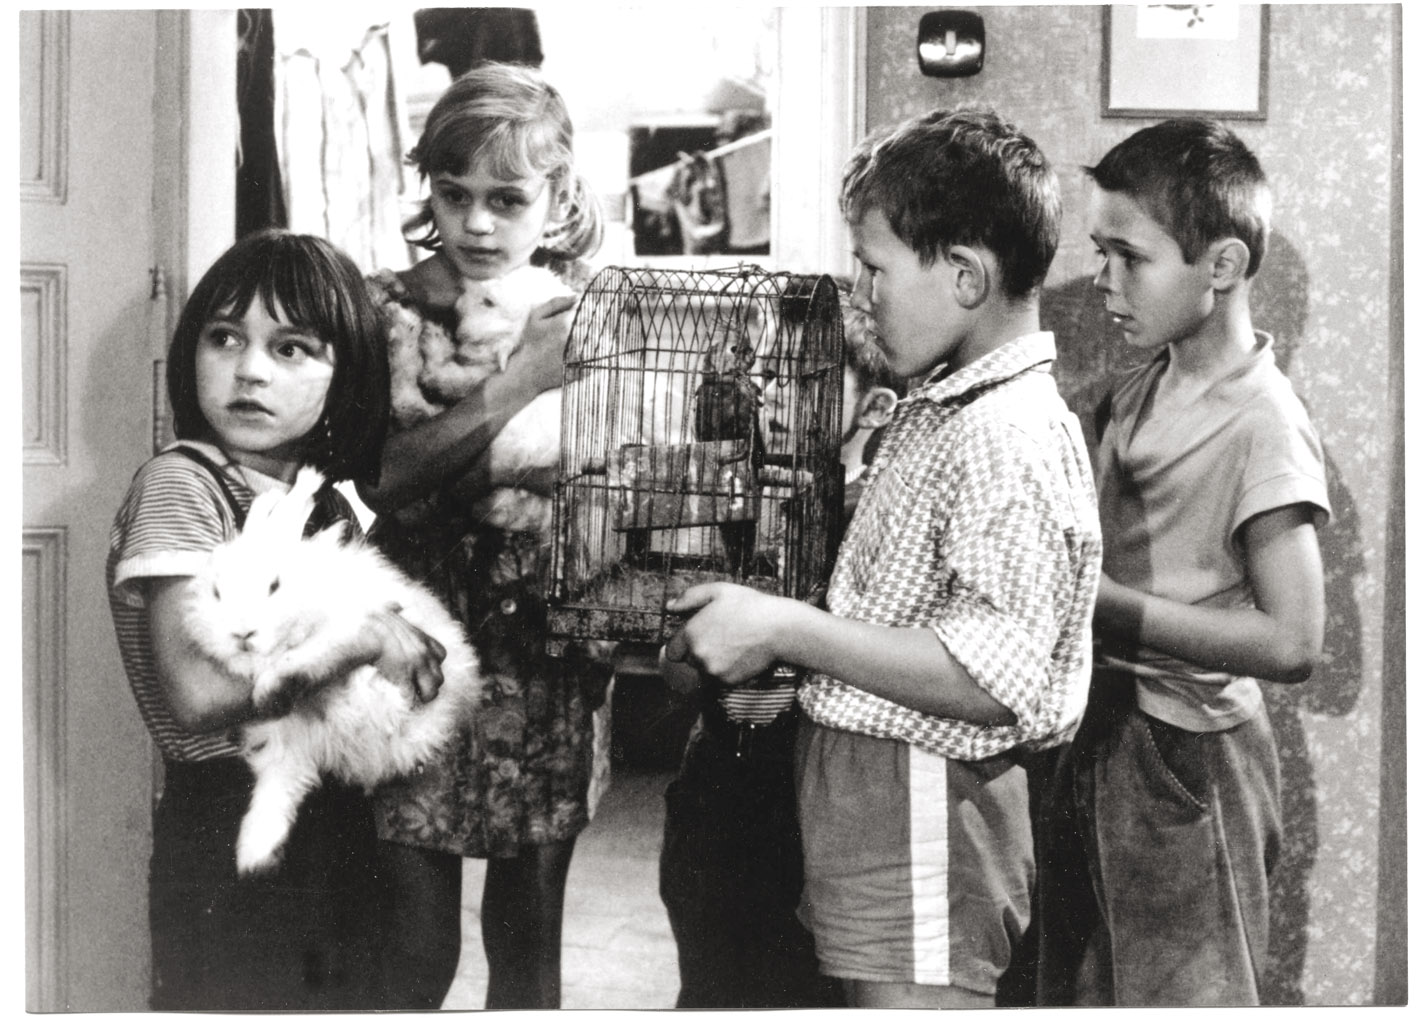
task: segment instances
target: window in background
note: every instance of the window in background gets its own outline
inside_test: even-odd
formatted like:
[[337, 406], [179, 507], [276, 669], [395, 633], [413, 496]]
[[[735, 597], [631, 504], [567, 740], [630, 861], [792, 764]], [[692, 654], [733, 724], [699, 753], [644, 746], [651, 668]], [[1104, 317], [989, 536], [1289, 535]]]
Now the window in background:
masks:
[[[272, 16], [280, 156], [279, 183], [293, 226], [325, 235], [349, 248], [361, 263], [400, 268], [418, 254], [405, 246], [397, 228], [423, 197], [418, 179], [400, 162], [419, 134], [428, 111], [453, 77], [448, 63], [508, 54], [509, 44], [529, 62], [539, 51], [542, 70], [564, 95], [576, 126], [577, 161], [605, 208], [606, 239], [593, 265], [647, 263], [699, 268], [749, 262], [797, 271], [843, 271], [850, 265], [849, 244], [834, 212], [839, 172], [860, 123], [855, 86], [861, 15], [851, 8], [737, 7], [695, 9], [565, 6], [536, 9], [429, 9], [425, 11], [325, 10], [314, 16], [279, 7]], [[515, 26], [479, 22], [474, 33], [446, 21], [417, 26], [417, 14], [514, 17]]]
[[579, 167], [601, 198], [607, 217], [606, 241], [596, 261], [602, 264], [636, 264], [668, 258], [678, 265], [701, 267], [768, 257], [771, 252], [772, 113], [776, 105], [778, 9], [754, 6], [718, 8], [544, 8], [537, 11], [547, 77], [564, 94], [576, 126]]

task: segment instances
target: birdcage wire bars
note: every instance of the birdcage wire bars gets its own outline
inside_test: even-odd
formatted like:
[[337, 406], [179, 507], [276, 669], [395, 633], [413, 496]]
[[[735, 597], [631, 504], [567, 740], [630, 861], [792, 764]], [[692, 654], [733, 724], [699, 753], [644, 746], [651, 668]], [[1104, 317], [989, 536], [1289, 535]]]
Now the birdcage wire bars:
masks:
[[548, 651], [559, 655], [586, 641], [662, 643], [681, 621], [664, 606], [693, 584], [722, 579], [805, 601], [822, 599], [841, 529], [843, 484], [840, 460], [843, 336], [838, 290], [831, 276], [800, 275], [744, 266], [730, 270], [691, 271], [611, 267], [597, 273], [580, 301], [568, 339], [562, 405], [562, 448], [554, 499], [552, 566], [548, 574]]

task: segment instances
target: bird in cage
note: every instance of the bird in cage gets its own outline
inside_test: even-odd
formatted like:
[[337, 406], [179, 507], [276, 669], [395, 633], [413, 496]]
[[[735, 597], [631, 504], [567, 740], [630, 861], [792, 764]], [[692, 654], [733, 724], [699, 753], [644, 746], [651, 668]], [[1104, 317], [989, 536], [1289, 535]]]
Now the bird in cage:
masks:
[[703, 357], [700, 380], [693, 397], [695, 438], [702, 441], [748, 441], [754, 445], [752, 453], [756, 466], [761, 466], [765, 454], [760, 430], [759, 411], [763, 404], [763, 389], [753, 377], [754, 364], [758, 359], [753, 338], [746, 322], [722, 321], [716, 324], [710, 344]]
[[[700, 380], [693, 397], [694, 435], [698, 441], [743, 443], [749, 467], [755, 474], [764, 464], [766, 455], [759, 410], [764, 405], [763, 389], [753, 377], [753, 368], [758, 359], [750, 316], [751, 311], [717, 320], [703, 359]], [[726, 564], [731, 572], [740, 573], [749, 567], [757, 533], [756, 520], [750, 519], [719, 525]]]
[[825, 591], [825, 562], [840, 509], [840, 464], [833, 441], [840, 417], [842, 361], [841, 317], [835, 286], [829, 277], [802, 277], [745, 268], [688, 272], [615, 268], [602, 271], [585, 294], [568, 346], [567, 371], [577, 384], [566, 389], [566, 446], [557, 483], [554, 575], [548, 578], [550, 650], [591, 637], [655, 643], [671, 624], [663, 605], [691, 584], [723, 579], [794, 597]]

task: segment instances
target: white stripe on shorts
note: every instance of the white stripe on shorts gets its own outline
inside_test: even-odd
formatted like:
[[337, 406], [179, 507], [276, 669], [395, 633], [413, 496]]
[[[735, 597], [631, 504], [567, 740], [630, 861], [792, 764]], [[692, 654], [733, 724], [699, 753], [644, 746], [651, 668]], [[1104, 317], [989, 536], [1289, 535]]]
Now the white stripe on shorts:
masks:
[[911, 745], [909, 749], [911, 866], [912, 898], [914, 910], [913, 925], [914, 982], [926, 985], [945, 985], [951, 982], [948, 878], [949, 838], [947, 759]]

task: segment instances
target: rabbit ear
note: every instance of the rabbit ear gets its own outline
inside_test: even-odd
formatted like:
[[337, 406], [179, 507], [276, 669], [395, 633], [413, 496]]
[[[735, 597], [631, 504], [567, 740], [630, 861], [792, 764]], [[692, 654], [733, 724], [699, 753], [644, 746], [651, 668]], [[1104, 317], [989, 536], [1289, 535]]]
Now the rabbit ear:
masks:
[[314, 498], [324, 483], [324, 477], [317, 467], [305, 466], [298, 471], [289, 493], [291, 498], [301, 500], [313, 506]]
[[347, 521], [341, 520], [315, 534], [310, 540], [316, 544], [327, 545], [332, 548], [337, 547], [344, 543], [347, 537], [349, 526]]
[[314, 506], [316, 494], [324, 483], [324, 477], [317, 468], [303, 466], [297, 474], [291, 488], [286, 492], [265, 492], [257, 496], [248, 512], [246, 531], [257, 528], [268, 538], [286, 538], [299, 541]]
[[267, 491], [255, 496], [247, 512], [245, 522], [242, 528], [243, 533], [251, 533], [269, 527], [272, 516], [276, 513], [278, 505], [284, 497], [284, 493], [277, 491]]

